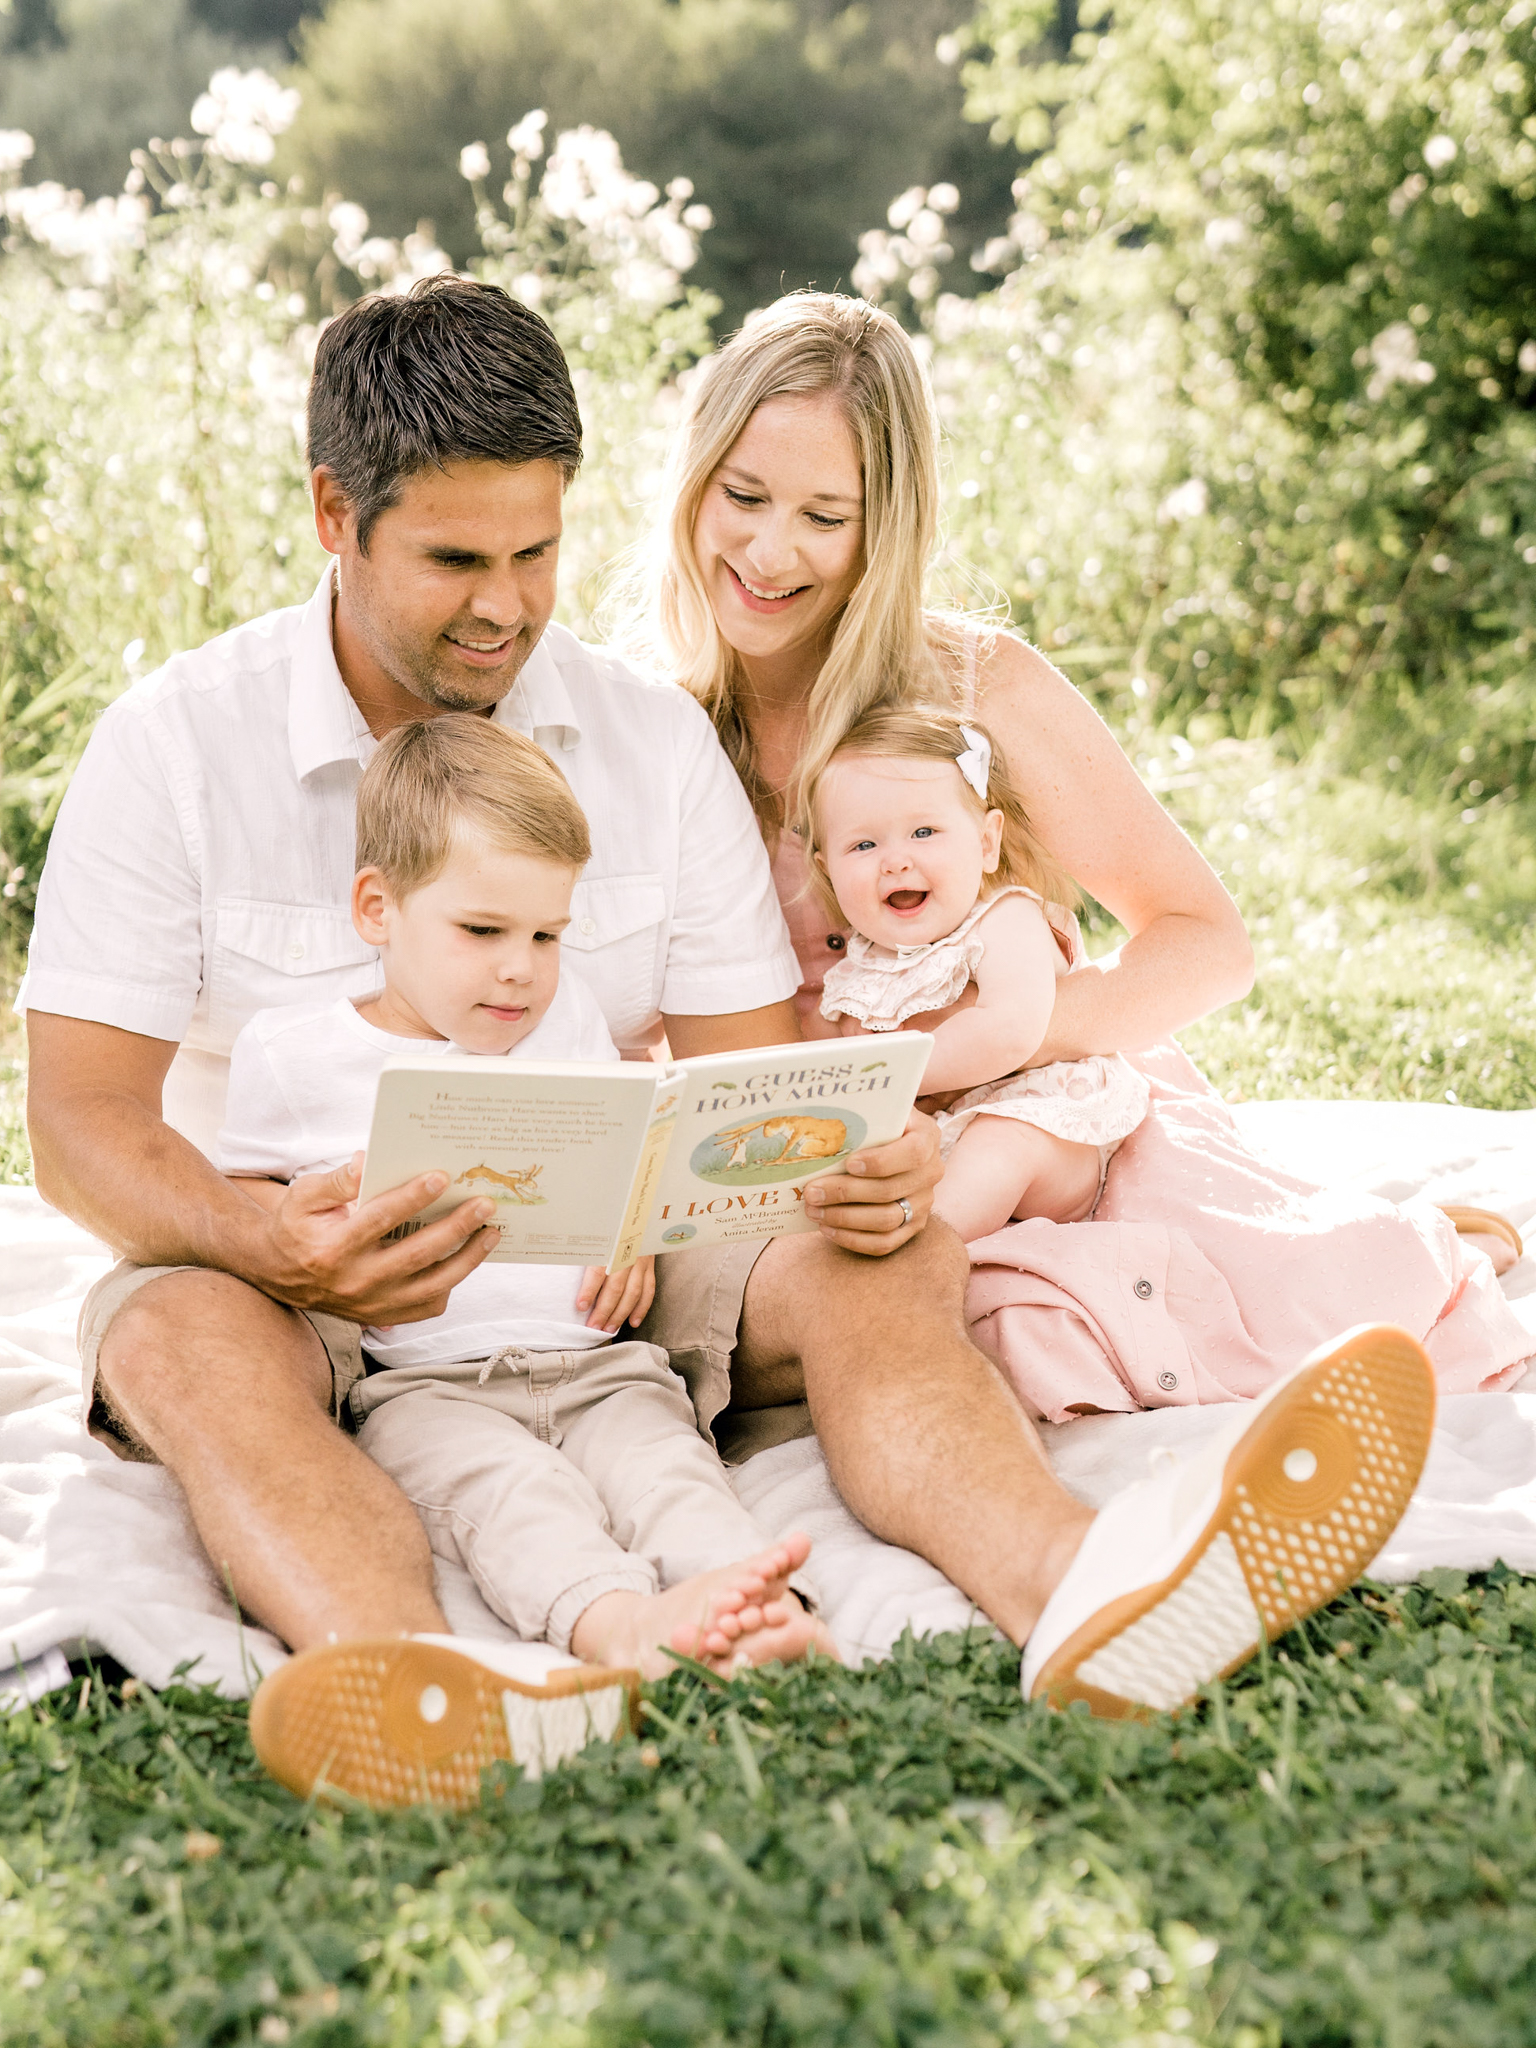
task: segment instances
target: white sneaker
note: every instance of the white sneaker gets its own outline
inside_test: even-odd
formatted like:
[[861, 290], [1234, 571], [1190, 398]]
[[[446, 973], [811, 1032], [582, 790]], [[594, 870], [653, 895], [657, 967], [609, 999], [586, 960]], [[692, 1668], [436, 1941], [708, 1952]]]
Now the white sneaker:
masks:
[[251, 1703], [250, 1732], [258, 1757], [273, 1776], [303, 1798], [330, 1786], [379, 1808], [431, 1802], [459, 1808], [476, 1803], [482, 1771], [496, 1759], [511, 1760], [534, 1778], [596, 1739], [614, 1739], [622, 1724], [637, 1725], [639, 1673], [580, 1663], [546, 1646], [423, 1634], [409, 1638], [352, 1640], [305, 1650], [263, 1681]]
[[1246, 1661], [1265, 1637], [1272, 1640], [1351, 1585], [1382, 1548], [1407, 1507], [1429, 1447], [1435, 1407], [1433, 1372], [1422, 1349], [1403, 1329], [1362, 1325], [1307, 1360], [1254, 1405], [1243, 1404], [1217, 1442], [1125, 1490], [1102, 1509], [1027, 1642], [1021, 1685], [1027, 1700], [1043, 1695], [1058, 1707], [1082, 1699], [1096, 1715], [1119, 1718], [1175, 1708]]

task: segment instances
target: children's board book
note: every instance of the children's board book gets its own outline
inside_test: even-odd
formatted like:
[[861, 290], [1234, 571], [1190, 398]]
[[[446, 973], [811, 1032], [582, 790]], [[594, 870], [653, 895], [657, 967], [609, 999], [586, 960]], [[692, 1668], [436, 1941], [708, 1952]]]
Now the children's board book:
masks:
[[927, 1033], [897, 1032], [713, 1055], [676, 1063], [536, 1063], [487, 1056], [393, 1057], [381, 1069], [360, 1195], [364, 1202], [432, 1169], [448, 1173], [449, 1186], [430, 1206], [391, 1235], [403, 1237], [476, 1196], [494, 1199], [501, 1241], [490, 1260], [625, 1267], [641, 1255], [767, 1237], [814, 1227], [803, 1212], [803, 1189], [817, 1175], [841, 1171], [854, 1151], [894, 1139], [904, 1128], [934, 1041]]

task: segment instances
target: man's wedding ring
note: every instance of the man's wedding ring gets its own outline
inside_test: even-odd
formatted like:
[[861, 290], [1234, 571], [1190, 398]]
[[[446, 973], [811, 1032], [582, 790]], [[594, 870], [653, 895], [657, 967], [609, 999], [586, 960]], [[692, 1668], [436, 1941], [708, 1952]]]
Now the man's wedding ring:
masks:
[[903, 1220], [903, 1227], [909, 1227], [913, 1220], [913, 1213], [910, 1201], [905, 1198], [898, 1198], [898, 1205], [902, 1212]]

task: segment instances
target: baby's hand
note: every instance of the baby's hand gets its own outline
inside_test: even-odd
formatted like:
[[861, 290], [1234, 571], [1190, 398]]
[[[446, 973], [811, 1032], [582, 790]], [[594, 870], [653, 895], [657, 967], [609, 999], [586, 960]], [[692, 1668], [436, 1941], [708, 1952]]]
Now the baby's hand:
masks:
[[576, 1301], [577, 1312], [587, 1313], [587, 1327], [603, 1329], [608, 1335], [615, 1335], [626, 1320], [635, 1328], [642, 1322], [651, 1305], [655, 1290], [655, 1258], [646, 1255], [627, 1268], [612, 1274], [602, 1267], [591, 1267], [584, 1270]]

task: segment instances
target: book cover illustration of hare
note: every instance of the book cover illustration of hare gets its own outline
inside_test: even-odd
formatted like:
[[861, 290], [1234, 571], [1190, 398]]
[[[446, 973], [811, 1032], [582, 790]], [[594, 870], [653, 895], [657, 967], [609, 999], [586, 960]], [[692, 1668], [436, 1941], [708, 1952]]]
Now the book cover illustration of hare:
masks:
[[799, 1180], [836, 1167], [863, 1142], [867, 1127], [864, 1120], [845, 1108], [838, 1116], [810, 1114], [763, 1114], [749, 1121], [715, 1131], [695, 1148], [690, 1161], [691, 1171], [700, 1178], [717, 1185], [740, 1186]]
[[542, 1164], [536, 1163], [526, 1167], [518, 1167], [504, 1173], [483, 1164], [467, 1169], [457, 1176], [456, 1184], [487, 1183], [474, 1191], [489, 1195], [499, 1203], [509, 1201], [525, 1206], [540, 1205], [548, 1200], [537, 1187]]

